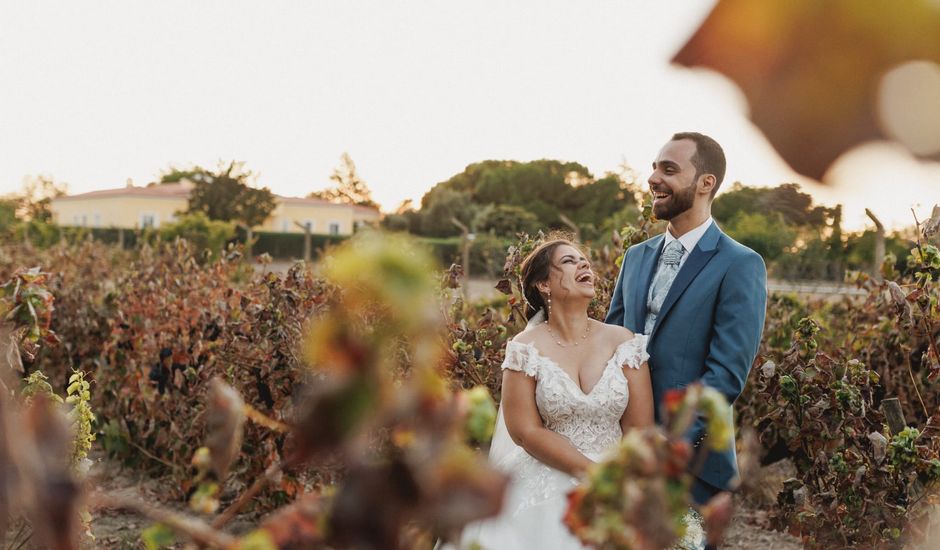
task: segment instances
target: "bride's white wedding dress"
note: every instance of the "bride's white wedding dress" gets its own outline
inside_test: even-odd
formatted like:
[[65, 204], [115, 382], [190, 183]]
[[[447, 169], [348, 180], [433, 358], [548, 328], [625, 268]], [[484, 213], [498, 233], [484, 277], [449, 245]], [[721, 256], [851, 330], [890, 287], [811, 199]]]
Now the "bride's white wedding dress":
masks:
[[[622, 367], [638, 368], [649, 358], [646, 349], [647, 338], [643, 335], [636, 335], [618, 346], [607, 363], [601, 377], [586, 394], [575, 381], [551, 359], [540, 354], [534, 345], [509, 341], [502, 368], [523, 372], [536, 379], [536, 403], [545, 427], [564, 436], [588, 458], [597, 461], [606, 450], [618, 442], [622, 436], [620, 421], [629, 400], [629, 388]], [[500, 408], [489, 458], [494, 466], [512, 477], [501, 514], [495, 518], [466, 526], [461, 536], [460, 549], [471, 548], [475, 542], [487, 550], [535, 549], [540, 550], [585, 549], [561, 521], [567, 504], [567, 493], [579, 483], [576, 478], [542, 463], [513, 442], [508, 433]]]

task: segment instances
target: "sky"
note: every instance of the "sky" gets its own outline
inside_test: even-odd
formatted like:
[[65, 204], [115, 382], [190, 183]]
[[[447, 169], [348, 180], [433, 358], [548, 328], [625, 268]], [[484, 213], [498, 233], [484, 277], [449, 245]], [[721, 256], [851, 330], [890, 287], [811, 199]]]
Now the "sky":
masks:
[[90, 2], [32, 0], [6, 3], [0, 17], [0, 194], [19, 191], [26, 176], [42, 174], [68, 184], [70, 194], [154, 181], [168, 167], [216, 166], [219, 161], [239, 160], [257, 174], [257, 184], [284, 196], [301, 196], [326, 187], [343, 151], [350, 154], [383, 210], [392, 211], [405, 199], [417, 201], [431, 187], [483, 159], [532, 160], [546, 158], [582, 162], [598, 177], [626, 162], [645, 180], [658, 149], [675, 131], [694, 130], [712, 135], [724, 146], [729, 163], [726, 181], [763, 186], [797, 181], [822, 204], [844, 203], [846, 228], [863, 229], [867, 222], [863, 210], [868, 205], [892, 228], [912, 223], [911, 207], [923, 218], [940, 198], [940, 164], [918, 163], [895, 145], [872, 143], [847, 153], [831, 169], [825, 186], [794, 174], [747, 118], [747, 104], [738, 87], [718, 73], [669, 65], [669, 61], [715, 4], [711, 1], [670, 0], [469, 2], [320, 0], [282, 1], [101, 0]]

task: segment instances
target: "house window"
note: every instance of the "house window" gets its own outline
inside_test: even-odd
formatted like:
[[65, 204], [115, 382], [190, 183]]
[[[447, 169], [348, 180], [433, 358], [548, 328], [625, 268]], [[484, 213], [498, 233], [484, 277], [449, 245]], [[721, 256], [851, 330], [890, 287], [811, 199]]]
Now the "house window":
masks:
[[340, 232], [340, 224], [337, 222], [331, 222], [329, 225], [329, 234], [332, 235], [338, 235]]
[[94, 226], [97, 227], [101, 227], [101, 214], [99, 213], [95, 213], [94, 216]]
[[87, 215], [84, 215], [84, 213], [81, 217], [81, 226], [83, 227], [87, 227]]
[[158, 220], [157, 215], [153, 213], [142, 213], [140, 216], [140, 228], [153, 228], [157, 226]]
[[286, 218], [282, 218], [281, 221], [281, 232], [285, 232], [283, 233], [289, 232], [291, 228], [290, 224], [290, 220]]
[[310, 231], [313, 232], [315, 225], [313, 220], [307, 220], [303, 221], [303, 225], [304, 225], [309, 228]]
[[73, 215], [73, 225], [76, 226], [80, 226], [81, 224], [81, 216], [77, 214]]

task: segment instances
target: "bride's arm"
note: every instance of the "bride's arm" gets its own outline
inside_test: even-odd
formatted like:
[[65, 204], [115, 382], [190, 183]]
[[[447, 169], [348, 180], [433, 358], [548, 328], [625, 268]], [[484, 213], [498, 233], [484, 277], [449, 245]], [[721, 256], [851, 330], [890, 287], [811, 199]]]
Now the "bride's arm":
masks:
[[575, 476], [579, 475], [593, 462], [575, 448], [567, 438], [544, 427], [536, 405], [535, 396], [536, 380], [519, 371], [504, 370], [502, 390], [502, 406], [507, 429], [514, 442], [535, 458], [552, 467]]
[[627, 407], [621, 418], [621, 427], [625, 434], [630, 427], [647, 427], [653, 425], [654, 421], [653, 400], [651, 383], [648, 364], [644, 362], [637, 368], [624, 366], [623, 371], [628, 383], [629, 391], [629, 398]]

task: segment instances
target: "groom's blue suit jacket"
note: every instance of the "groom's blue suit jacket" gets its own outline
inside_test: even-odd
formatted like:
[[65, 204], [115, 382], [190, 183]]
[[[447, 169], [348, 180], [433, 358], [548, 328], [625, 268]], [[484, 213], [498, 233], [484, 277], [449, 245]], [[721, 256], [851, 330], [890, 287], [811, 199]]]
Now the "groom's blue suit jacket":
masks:
[[[712, 223], [682, 265], [665, 299], [648, 341], [649, 363], [657, 422], [662, 422], [659, 407], [667, 390], [684, 387], [699, 380], [724, 394], [730, 403], [740, 395], [759, 347], [766, 309], [766, 270], [762, 258], [755, 252], [731, 239]], [[605, 322], [620, 325], [636, 333], [643, 333], [647, 309], [647, 298], [651, 281], [663, 247], [663, 234], [627, 249]], [[708, 484], [720, 489], [729, 489], [738, 472], [734, 448], [727, 451], [709, 453], [697, 475]], [[704, 436], [704, 422], [699, 418], [688, 436], [695, 443]]]

